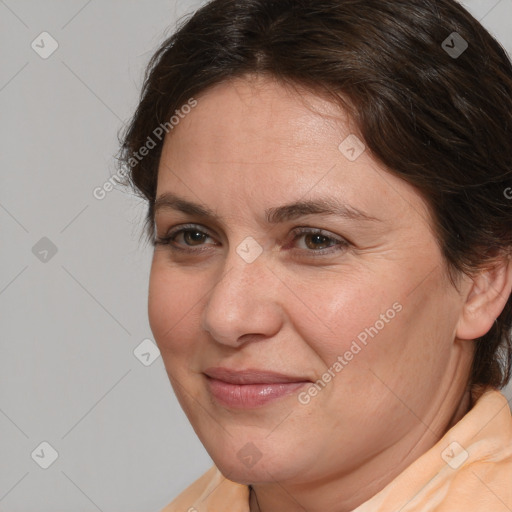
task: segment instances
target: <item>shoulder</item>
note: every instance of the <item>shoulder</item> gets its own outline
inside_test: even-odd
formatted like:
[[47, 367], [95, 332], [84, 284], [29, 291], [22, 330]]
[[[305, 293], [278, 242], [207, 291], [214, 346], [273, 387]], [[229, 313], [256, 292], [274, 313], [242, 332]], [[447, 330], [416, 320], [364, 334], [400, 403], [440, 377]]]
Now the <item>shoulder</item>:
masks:
[[225, 478], [216, 466], [212, 466], [210, 469], [178, 495], [175, 499], [164, 508], [160, 512], [201, 512], [209, 510], [222, 510], [218, 507], [229, 505], [230, 512], [249, 512], [249, 491], [247, 486], [233, 482]]

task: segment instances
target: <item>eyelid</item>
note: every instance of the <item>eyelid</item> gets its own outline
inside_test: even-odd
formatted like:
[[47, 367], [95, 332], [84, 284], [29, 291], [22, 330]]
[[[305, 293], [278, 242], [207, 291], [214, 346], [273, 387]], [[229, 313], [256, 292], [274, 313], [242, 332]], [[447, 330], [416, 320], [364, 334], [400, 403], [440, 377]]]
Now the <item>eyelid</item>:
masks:
[[324, 229], [307, 226], [300, 226], [292, 229], [292, 234], [302, 235], [305, 234], [311, 234], [315, 235], [316, 234], [342, 242], [349, 242], [345, 238], [330, 231]]
[[191, 231], [195, 230], [203, 233], [211, 237], [212, 236], [209, 230], [203, 226], [199, 224], [181, 224], [174, 227], [167, 232], [165, 236], [167, 237], [176, 235], [183, 231]]

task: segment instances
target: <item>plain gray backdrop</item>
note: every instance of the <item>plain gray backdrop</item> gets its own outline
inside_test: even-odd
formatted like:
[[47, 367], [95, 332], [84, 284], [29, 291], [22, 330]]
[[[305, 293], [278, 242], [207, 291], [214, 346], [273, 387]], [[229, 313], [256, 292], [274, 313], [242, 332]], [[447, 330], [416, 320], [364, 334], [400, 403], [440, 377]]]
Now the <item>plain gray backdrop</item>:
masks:
[[[0, 291], [0, 512], [136, 512], [157, 512], [212, 464], [174, 397], [161, 359], [155, 351], [147, 318], [147, 293], [151, 248], [139, 238], [146, 206], [119, 187], [97, 200], [92, 193], [113, 175], [118, 131], [128, 121], [137, 104], [144, 68], [159, 43], [174, 30], [176, 20], [205, 2], [166, 0], [141, 1], [101, 0], [44, 1], [0, 0], [0, 127], [0, 221], [1, 243]], [[467, 0], [465, 4], [512, 53], [512, 0]]]

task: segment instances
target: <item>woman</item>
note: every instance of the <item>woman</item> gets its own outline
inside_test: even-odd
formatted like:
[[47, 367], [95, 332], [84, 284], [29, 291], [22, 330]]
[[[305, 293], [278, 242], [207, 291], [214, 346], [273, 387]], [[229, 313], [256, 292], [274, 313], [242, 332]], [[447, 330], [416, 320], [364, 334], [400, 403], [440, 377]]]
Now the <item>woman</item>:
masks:
[[512, 201], [506, 191], [512, 186], [512, 67], [504, 51], [473, 17], [453, 0], [212, 0], [185, 22], [151, 59], [139, 106], [124, 139], [122, 162], [129, 167], [129, 181], [148, 202], [147, 231], [155, 245], [149, 288], [149, 320], [175, 394], [215, 465], [163, 510], [167, 511], [441, 511], [512, 511], [512, 420], [506, 399], [499, 390], [510, 380], [512, 309]]

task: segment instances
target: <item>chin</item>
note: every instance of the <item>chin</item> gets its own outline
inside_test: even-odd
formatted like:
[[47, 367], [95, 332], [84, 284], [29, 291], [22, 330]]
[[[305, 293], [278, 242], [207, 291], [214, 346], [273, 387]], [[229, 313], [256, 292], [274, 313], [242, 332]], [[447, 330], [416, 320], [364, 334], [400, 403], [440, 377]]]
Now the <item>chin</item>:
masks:
[[255, 443], [248, 441], [245, 443], [240, 443], [243, 448], [236, 450], [224, 447], [220, 449], [208, 450], [211, 457], [217, 467], [226, 478], [235, 482], [247, 485], [276, 481], [280, 481], [292, 479], [297, 475], [300, 463], [293, 459], [292, 453], [276, 453], [275, 449], [271, 446], [262, 447], [263, 442]]

